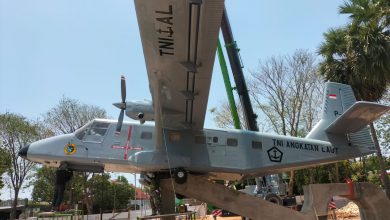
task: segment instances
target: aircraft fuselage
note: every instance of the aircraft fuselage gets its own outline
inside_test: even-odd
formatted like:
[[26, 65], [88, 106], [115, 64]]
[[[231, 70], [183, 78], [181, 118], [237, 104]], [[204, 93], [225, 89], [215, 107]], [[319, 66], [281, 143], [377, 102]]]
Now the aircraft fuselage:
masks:
[[175, 130], [163, 129], [163, 150], [155, 150], [154, 126], [124, 122], [120, 135], [115, 135], [116, 121], [101, 119], [96, 119], [71, 134], [61, 135], [38, 141], [29, 145], [27, 153], [27, 159], [50, 166], [57, 167], [64, 166], [72, 170], [125, 172], [160, 171], [181, 167], [191, 172], [208, 173], [216, 178], [234, 180], [249, 176], [280, 172], [288, 169], [301, 168], [335, 161], [374, 152], [368, 148], [348, 145], [347, 139], [339, 146], [333, 146], [330, 142], [310, 139], [239, 130], [216, 130], [206, 129], [198, 131], [190, 130]]

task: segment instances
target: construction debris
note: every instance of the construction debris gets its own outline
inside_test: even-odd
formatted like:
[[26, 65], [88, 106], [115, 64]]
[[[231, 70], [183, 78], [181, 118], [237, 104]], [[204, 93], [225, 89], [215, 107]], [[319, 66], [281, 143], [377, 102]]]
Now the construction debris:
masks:
[[349, 202], [347, 205], [337, 210], [336, 211], [337, 218], [339, 218], [344, 219], [342, 218], [356, 217], [360, 215], [359, 213], [359, 209], [357, 205], [353, 202]]

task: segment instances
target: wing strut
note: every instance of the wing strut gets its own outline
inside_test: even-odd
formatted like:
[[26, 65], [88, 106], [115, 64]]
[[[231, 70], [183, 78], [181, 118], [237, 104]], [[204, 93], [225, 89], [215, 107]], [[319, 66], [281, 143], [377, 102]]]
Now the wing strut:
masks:
[[161, 98], [160, 96], [161, 86], [158, 74], [157, 72], [153, 73], [156, 75], [154, 80], [153, 81], [153, 103], [155, 111], [155, 117], [154, 115], [155, 121], [155, 145], [156, 150], [163, 150], [162, 144], [163, 139], [162, 138], [163, 133], [162, 126], [162, 122], [161, 101], [160, 103]]

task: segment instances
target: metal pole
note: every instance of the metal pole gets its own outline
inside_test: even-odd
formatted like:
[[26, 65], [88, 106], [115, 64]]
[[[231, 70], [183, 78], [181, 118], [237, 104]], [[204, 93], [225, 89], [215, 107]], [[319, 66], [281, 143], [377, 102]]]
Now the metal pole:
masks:
[[134, 192], [135, 190], [134, 194], [135, 192], [134, 198], [135, 207], [134, 205], [135, 208], [135, 212], [137, 209], [137, 194], [136, 196], [137, 190], [136, 177], [136, 173], [134, 173]]
[[114, 205], [113, 212], [113, 218], [115, 213], [116, 207], [116, 184], [114, 181], [113, 185], [114, 183], [113, 188], [114, 186], [114, 202], [113, 207]]
[[234, 39], [228, 18], [226, 8], [224, 8], [224, 12], [222, 17], [221, 28], [224, 39], [227, 52], [231, 67], [232, 71], [236, 84], [237, 92], [240, 98], [242, 105], [247, 128], [253, 131], [259, 131], [256, 120], [257, 116], [253, 111], [244, 76], [237, 47]]
[[101, 193], [100, 204], [100, 220], [103, 220], [103, 214], [102, 210], [103, 200], [103, 172], [101, 175], [101, 185], [100, 183], [101, 187], [100, 185], [101, 190], [100, 188]]

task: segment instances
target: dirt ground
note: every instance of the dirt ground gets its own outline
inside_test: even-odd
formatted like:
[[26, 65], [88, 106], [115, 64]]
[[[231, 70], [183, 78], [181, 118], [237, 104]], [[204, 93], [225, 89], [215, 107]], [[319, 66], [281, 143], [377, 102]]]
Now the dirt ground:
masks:
[[[360, 220], [360, 217], [347, 217], [339, 216], [338, 215], [337, 220]], [[217, 217], [217, 220], [241, 220], [241, 217]], [[200, 218], [199, 220], [213, 220], [213, 217], [210, 215], [204, 218]], [[328, 218], [329, 220], [333, 220], [330, 215]]]
[[[241, 217], [217, 217], [217, 220], [241, 220]], [[336, 219], [338, 220], [360, 220], [360, 217], [341, 217], [341, 216]], [[207, 216], [207, 218], [202, 218], [198, 220], [213, 220], [213, 217], [211, 216]], [[334, 220], [329, 216], [328, 219], [330, 220]]]
[[358, 206], [354, 203], [353, 202], [349, 202], [348, 204], [341, 208], [336, 210], [335, 212], [338, 220], [342, 220], [346, 219], [351, 220], [360, 220], [359, 214], [359, 210]]
[[[358, 207], [355, 203], [351, 202], [350, 202], [341, 208], [335, 210], [334, 214], [333, 215], [333, 211], [329, 211], [329, 214], [327, 219], [332, 220], [360, 220]], [[217, 220], [241, 220], [241, 217], [217, 217]], [[211, 215], [209, 215], [204, 218], [200, 218], [200, 219], [205, 220], [213, 220], [213, 216]], [[334, 217], [334, 215], [335, 213], [336, 217]]]

